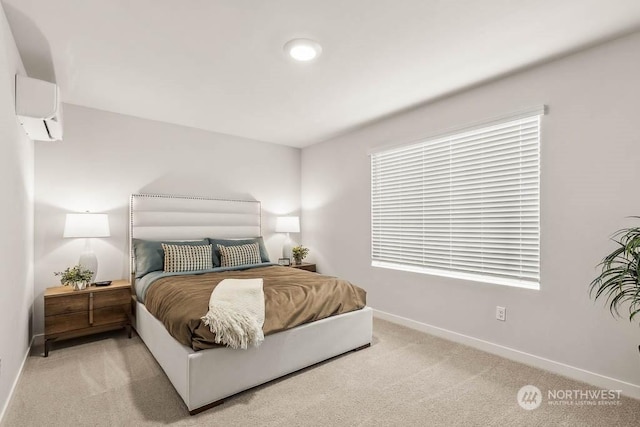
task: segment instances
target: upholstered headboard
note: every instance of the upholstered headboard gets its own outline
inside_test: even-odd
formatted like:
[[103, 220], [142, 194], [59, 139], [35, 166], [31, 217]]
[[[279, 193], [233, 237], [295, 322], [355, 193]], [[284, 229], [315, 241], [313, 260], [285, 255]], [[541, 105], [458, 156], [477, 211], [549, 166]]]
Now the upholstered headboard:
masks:
[[261, 204], [257, 201], [230, 200], [183, 196], [144, 194], [133, 194], [130, 200], [130, 240], [131, 272], [133, 272], [133, 260], [132, 239], [159, 240], [195, 240], [207, 237], [226, 238], [242, 238], [259, 237], [261, 233]]

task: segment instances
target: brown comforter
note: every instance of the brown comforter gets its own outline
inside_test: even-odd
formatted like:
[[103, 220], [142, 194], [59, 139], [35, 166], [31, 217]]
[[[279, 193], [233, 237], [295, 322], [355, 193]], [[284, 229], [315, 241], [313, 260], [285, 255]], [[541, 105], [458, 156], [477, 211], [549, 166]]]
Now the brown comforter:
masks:
[[217, 346], [214, 342], [214, 336], [200, 318], [207, 313], [209, 301], [212, 291], [219, 282], [226, 278], [248, 279], [253, 278], [262, 278], [264, 283], [265, 305], [265, 321], [263, 329], [265, 335], [271, 334], [313, 321], [363, 308], [366, 303], [366, 291], [344, 280], [289, 267], [269, 266], [239, 271], [216, 272], [197, 275], [173, 276], [159, 279], [152, 283], [146, 293], [145, 306], [154, 316], [160, 320], [175, 339], [196, 351]]

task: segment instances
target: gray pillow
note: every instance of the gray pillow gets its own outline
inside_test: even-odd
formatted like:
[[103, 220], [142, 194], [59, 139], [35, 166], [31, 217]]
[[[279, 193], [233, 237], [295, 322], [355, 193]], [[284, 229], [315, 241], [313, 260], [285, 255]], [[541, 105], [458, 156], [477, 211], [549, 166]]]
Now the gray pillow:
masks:
[[209, 243], [213, 246], [212, 256], [213, 266], [216, 267], [220, 267], [221, 265], [220, 252], [217, 245], [221, 245], [226, 247], [242, 245], [254, 243], [258, 243], [260, 255], [262, 263], [267, 263], [271, 262], [262, 237], [256, 237], [258, 238], [244, 239], [226, 239], [208, 238]]
[[177, 241], [154, 241], [138, 239], [133, 239], [133, 244], [135, 260], [135, 277], [140, 278], [152, 271], [160, 271], [164, 270], [164, 252], [162, 248], [162, 243], [174, 245], [184, 245], [193, 246], [206, 245], [209, 243], [206, 239], [195, 241], [175, 242]]

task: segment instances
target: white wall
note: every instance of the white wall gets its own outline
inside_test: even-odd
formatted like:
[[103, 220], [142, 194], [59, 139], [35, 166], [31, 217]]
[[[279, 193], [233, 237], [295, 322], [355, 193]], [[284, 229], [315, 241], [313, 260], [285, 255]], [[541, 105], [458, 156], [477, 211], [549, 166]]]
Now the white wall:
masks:
[[[640, 33], [635, 34], [458, 94], [387, 119], [324, 143], [304, 149], [302, 155], [302, 194], [304, 244], [308, 245], [321, 271], [346, 277], [368, 290], [368, 304], [382, 311], [515, 349], [640, 386], [640, 329], [626, 320], [614, 320], [601, 302], [593, 303], [588, 296], [588, 285], [596, 273], [595, 265], [614, 247], [607, 239], [616, 229], [640, 222], [626, 217], [640, 214], [640, 162]], [[370, 267], [370, 178], [368, 150], [385, 144], [416, 140], [455, 127], [506, 114], [540, 104], [548, 104], [549, 112], [542, 124], [541, 177], [541, 290], [535, 291]], [[507, 307], [507, 322], [495, 321], [495, 305]]]
[[62, 239], [66, 212], [92, 211], [109, 214], [111, 238], [94, 239], [93, 247], [99, 260], [97, 280], [127, 279], [129, 273], [127, 232], [129, 195], [133, 193], [157, 193], [257, 200], [262, 201], [263, 217], [263, 234], [271, 256], [277, 262], [284, 236], [274, 234], [275, 216], [300, 211], [300, 149], [270, 144], [76, 106], [64, 104], [64, 141], [37, 145], [35, 155], [35, 289], [34, 334], [43, 333], [43, 293], [45, 288], [59, 283], [52, 273], [76, 264], [84, 243], [81, 239]]
[[0, 4], [0, 182], [0, 194], [3, 200], [0, 215], [0, 275], [2, 279], [0, 285], [0, 420], [30, 343], [30, 323], [33, 292], [33, 144], [26, 136], [17, 120], [14, 107], [15, 81], [15, 74], [25, 74], [23, 66], [3, 10]]

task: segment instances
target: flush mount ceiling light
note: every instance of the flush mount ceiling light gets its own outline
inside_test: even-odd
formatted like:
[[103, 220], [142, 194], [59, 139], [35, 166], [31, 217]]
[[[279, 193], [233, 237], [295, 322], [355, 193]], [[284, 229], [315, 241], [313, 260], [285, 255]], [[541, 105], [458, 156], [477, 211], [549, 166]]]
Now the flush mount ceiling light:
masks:
[[298, 61], [304, 62], [313, 60], [321, 54], [322, 48], [320, 44], [312, 40], [306, 39], [292, 39], [284, 45], [284, 50], [289, 56]]

